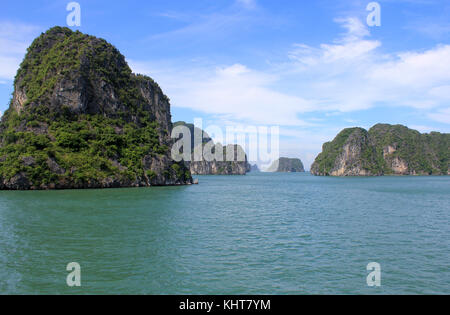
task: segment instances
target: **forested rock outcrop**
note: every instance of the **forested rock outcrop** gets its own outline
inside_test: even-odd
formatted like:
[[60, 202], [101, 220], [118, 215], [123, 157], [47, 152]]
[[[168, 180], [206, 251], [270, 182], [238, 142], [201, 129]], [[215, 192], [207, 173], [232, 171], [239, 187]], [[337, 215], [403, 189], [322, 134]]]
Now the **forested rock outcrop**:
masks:
[[450, 175], [449, 161], [450, 155], [450, 134], [446, 134], [435, 132], [424, 134], [401, 125], [377, 124], [368, 131], [361, 128], [351, 128], [343, 130], [333, 141], [324, 144], [323, 151], [316, 159], [311, 168], [311, 174], [322, 176], [370, 176], [393, 175]]
[[[240, 145], [231, 145], [223, 146], [218, 143], [216, 145], [207, 133], [191, 124], [184, 122], [176, 122], [173, 127], [184, 126], [189, 130], [191, 138], [191, 148], [190, 146], [191, 154], [190, 161], [185, 161], [185, 164], [193, 175], [245, 175], [251, 170], [251, 166], [248, 162], [246, 153]], [[223, 151], [220, 159], [208, 159], [203, 156], [199, 158], [195, 156], [195, 146], [201, 146], [201, 150], [199, 152], [205, 151], [205, 146], [210, 144], [212, 148], [211, 152], [215, 154], [215, 149]], [[197, 135], [200, 139], [195, 139]]]
[[151, 78], [133, 74], [124, 58], [117, 49], [104, 40], [65, 28], [54, 27], [33, 41], [15, 77], [13, 98], [0, 123], [0, 189], [55, 189], [129, 187], [189, 184], [193, 182], [189, 170], [181, 163], [175, 163], [170, 156], [171, 139], [169, 134], [172, 127], [169, 99]]

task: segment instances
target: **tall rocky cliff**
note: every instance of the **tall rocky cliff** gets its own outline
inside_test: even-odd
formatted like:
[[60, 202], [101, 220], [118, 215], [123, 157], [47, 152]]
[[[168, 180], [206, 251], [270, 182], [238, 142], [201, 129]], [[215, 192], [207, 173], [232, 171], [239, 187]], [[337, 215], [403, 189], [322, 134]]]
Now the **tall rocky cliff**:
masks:
[[301, 160], [296, 158], [280, 158], [280, 159], [276, 161], [269, 167], [268, 172], [293, 173], [300, 172], [305, 172], [304, 166]]
[[29, 48], [15, 78], [13, 98], [0, 123], [0, 189], [54, 189], [128, 187], [189, 184], [193, 182], [190, 174], [183, 164], [174, 163], [170, 157], [171, 138], [170, 131], [172, 127], [169, 100], [151, 78], [133, 74], [120, 52], [104, 40], [65, 28], [55, 27], [38, 37]]
[[351, 128], [343, 130], [333, 141], [324, 144], [323, 151], [316, 159], [311, 168], [311, 174], [322, 176], [370, 176], [393, 175], [450, 175], [449, 161], [450, 155], [450, 134], [445, 134], [434, 132], [427, 134], [422, 134], [416, 131], [400, 125], [377, 124], [368, 131], [361, 128]]
[[[248, 162], [246, 153], [240, 145], [233, 145], [223, 146], [220, 144], [215, 144], [208, 134], [204, 131], [196, 127], [192, 124], [188, 124], [184, 122], [174, 122], [174, 127], [179, 126], [183, 126], [189, 129], [191, 136], [191, 161], [186, 161], [185, 164], [193, 175], [245, 175], [251, 170], [251, 166]], [[195, 159], [194, 152], [196, 143], [195, 140], [195, 131], [202, 138], [197, 140], [202, 146], [203, 151], [205, 145], [210, 144], [214, 145], [213, 153], [216, 148], [223, 151], [223, 160], [214, 159], [208, 162], [206, 159], [198, 160]], [[227, 159], [227, 152], [233, 152], [233, 156], [232, 159]]]

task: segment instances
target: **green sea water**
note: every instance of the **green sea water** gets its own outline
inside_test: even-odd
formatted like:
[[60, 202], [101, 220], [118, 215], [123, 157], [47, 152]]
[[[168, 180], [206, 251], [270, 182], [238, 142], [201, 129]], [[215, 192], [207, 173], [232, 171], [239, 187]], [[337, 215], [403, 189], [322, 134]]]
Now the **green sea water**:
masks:
[[[255, 173], [243, 177], [199, 176], [200, 185], [181, 187], [30, 192], [0, 192], [0, 293], [6, 294], [450, 294], [450, 177], [408, 177], [336, 178], [314, 177], [307, 174], [273, 174]], [[66, 285], [66, 265], [75, 261], [81, 265], [81, 287], [71, 288]], [[366, 278], [369, 273], [366, 268], [371, 261], [381, 264], [381, 287], [367, 287]]]

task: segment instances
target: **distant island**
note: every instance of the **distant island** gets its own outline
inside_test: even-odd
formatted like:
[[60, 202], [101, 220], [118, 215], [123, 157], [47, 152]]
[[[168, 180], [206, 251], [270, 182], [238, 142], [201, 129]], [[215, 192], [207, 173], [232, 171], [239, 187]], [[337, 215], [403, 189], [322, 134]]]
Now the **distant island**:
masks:
[[255, 165], [251, 165], [250, 170], [250, 172], [260, 172], [260, 170], [257, 164], [253, 164]]
[[170, 131], [172, 127], [169, 99], [152, 79], [146, 76], [133, 74], [124, 57], [117, 49], [104, 40], [62, 27], [54, 27], [34, 40], [28, 51], [15, 77], [13, 98], [0, 123], [0, 189], [18, 190], [131, 187], [192, 184], [191, 172], [184, 164], [172, 162], [170, 152], [172, 141]]
[[[183, 126], [188, 128], [191, 134], [191, 161], [185, 161], [185, 165], [190, 171], [192, 175], [245, 175], [251, 171], [251, 166], [248, 162], [247, 156], [243, 148], [239, 145], [231, 145], [223, 146], [220, 144], [215, 144], [208, 134], [203, 130], [196, 127], [192, 124], [191, 124], [182, 121], [174, 123], [173, 127]], [[203, 159], [200, 161], [195, 161], [194, 157], [195, 141], [194, 142], [195, 132], [201, 136], [201, 145], [203, 146], [209, 143], [213, 144], [223, 152], [224, 161], [219, 161], [215, 159], [212, 161], [207, 161]], [[227, 154], [227, 150], [234, 150], [234, 158], [229, 161], [226, 160]], [[239, 156], [245, 157], [240, 161]]]
[[297, 158], [288, 158], [282, 157], [273, 163], [267, 170], [268, 172], [272, 172], [287, 173], [305, 172], [304, 166], [301, 160]]
[[311, 174], [318, 176], [371, 176], [394, 175], [450, 175], [449, 159], [450, 135], [436, 132], [424, 134], [401, 125], [377, 124], [368, 131], [361, 128], [351, 128], [343, 130], [334, 140], [323, 145], [323, 151], [316, 159], [311, 168]]

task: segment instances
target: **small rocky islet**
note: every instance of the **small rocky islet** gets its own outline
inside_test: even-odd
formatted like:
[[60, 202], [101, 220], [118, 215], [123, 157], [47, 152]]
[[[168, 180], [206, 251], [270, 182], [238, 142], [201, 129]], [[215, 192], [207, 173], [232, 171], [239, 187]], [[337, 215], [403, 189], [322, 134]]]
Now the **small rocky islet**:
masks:
[[304, 173], [305, 171], [304, 166], [301, 160], [297, 158], [288, 158], [282, 157], [276, 161], [269, 167], [267, 171], [269, 172], [286, 173]]

